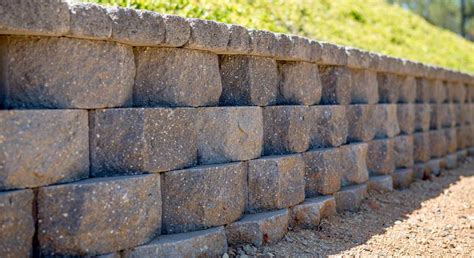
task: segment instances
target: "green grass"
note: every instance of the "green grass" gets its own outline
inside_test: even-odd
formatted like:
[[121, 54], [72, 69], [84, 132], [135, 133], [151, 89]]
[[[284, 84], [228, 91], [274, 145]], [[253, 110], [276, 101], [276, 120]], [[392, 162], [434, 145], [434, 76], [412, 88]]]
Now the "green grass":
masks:
[[251, 28], [261, 29], [304, 36], [314, 39], [327, 41], [339, 44], [358, 47], [367, 50], [469, 72], [474, 72], [474, 44], [461, 38], [455, 34], [431, 25], [420, 17], [399, 7], [390, 5], [381, 0], [128, 0], [84, 0], [109, 5], [131, 6], [135, 8], [152, 10], [161, 13], [177, 14], [187, 17], [194, 17], [238, 24]]

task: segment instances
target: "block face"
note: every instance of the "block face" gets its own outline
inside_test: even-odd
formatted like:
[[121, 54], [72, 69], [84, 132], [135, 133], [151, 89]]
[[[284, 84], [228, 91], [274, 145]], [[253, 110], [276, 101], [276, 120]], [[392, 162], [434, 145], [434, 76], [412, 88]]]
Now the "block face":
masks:
[[248, 53], [250, 50], [250, 36], [246, 28], [242, 26], [233, 24], [229, 24], [228, 27], [230, 35], [229, 36], [229, 41], [227, 46], [226, 53]]
[[310, 141], [310, 122], [311, 120], [308, 112], [310, 108], [303, 106], [274, 106], [263, 108], [264, 155], [280, 154], [297, 153], [306, 151], [309, 147]]
[[333, 104], [348, 105], [351, 101], [351, 95], [352, 79], [351, 74], [349, 69], [344, 67], [319, 65], [319, 69], [322, 87], [321, 104]]
[[279, 103], [283, 104], [310, 105], [317, 104], [320, 102], [322, 89], [321, 82], [317, 65], [315, 64], [304, 62], [282, 62], [278, 65], [280, 77], [279, 91], [281, 95]]
[[187, 43], [189, 39], [191, 32], [191, 28], [189, 24], [185, 18], [178, 16], [174, 15], [164, 14], [162, 16], [165, 27], [165, 40], [163, 45], [173, 47], [180, 47]]
[[187, 20], [190, 26], [191, 30], [189, 41], [186, 43], [185, 47], [194, 49], [207, 50], [218, 51], [222, 51], [226, 50], [227, 45], [229, 41], [230, 32], [226, 24], [209, 20], [204, 20], [192, 18]]
[[415, 162], [427, 162], [430, 158], [430, 134], [429, 132], [426, 132], [422, 133], [417, 133], [413, 134], [413, 144], [414, 142], [413, 149], [413, 157]]
[[430, 127], [431, 109], [431, 105], [429, 104], [415, 104], [415, 131], [428, 131]]
[[305, 193], [306, 197], [314, 197], [322, 194], [323, 195], [332, 194], [340, 189], [341, 185], [341, 170], [342, 150], [339, 148], [330, 148], [319, 150], [306, 152], [301, 155], [305, 164]]
[[416, 100], [416, 80], [414, 77], [410, 76], [407, 76], [403, 77], [402, 82], [400, 86], [399, 97], [398, 102], [403, 103], [414, 103]]
[[195, 123], [197, 115], [197, 110], [189, 108], [155, 108], [151, 109], [114, 109], [91, 111], [90, 115], [91, 175], [96, 177], [137, 174], [153, 172], [160, 172], [192, 166], [197, 163], [197, 131]]
[[443, 168], [442, 165], [443, 162], [442, 159], [431, 159], [433, 160], [428, 161], [426, 165], [427, 165], [427, 175], [432, 174], [436, 176], [438, 176], [440, 175]]
[[466, 90], [463, 84], [461, 83], [455, 82], [451, 82], [446, 85], [448, 97], [447, 98], [448, 102], [457, 103], [464, 103], [465, 101], [466, 94]]
[[69, 6], [70, 24], [70, 30], [68, 34], [75, 37], [95, 39], [107, 39], [111, 37], [112, 33], [112, 21], [108, 15], [107, 10], [103, 7], [99, 5], [90, 3], [75, 3]]
[[386, 73], [377, 73], [377, 79], [379, 98], [380, 103], [397, 103], [400, 93], [401, 89], [401, 85], [403, 81], [403, 77], [398, 75]]
[[447, 144], [444, 130], [435, 130], [429, 132], [430, 136], [430, 141], [429, 139], [430, 145], [430, 154], [431, 158], [440, 158], [446, 154], [447, 153], [447, 149], [446, 148]]
[[137, 48], [136, 53], [137, 71], [134, 88], [133, 99], [135, 106], [188, 106], [193, 107], [218, 105], [222, 89], [222, 85], [219, 72], [218, 58], [216, 54], [208, 52], [178, 48]]
[[272, 56], [276, 53], [277, 43], [277, 39], [275, 34], [271, 32], [262, 30], [249, 30], [250, 42], [250, 53], [254, 55], [268, 56]]
[[373, 71], [362, 69], [351, 69], [352, 82], [351, 91], [351, 104], [376, 104], [379, 100], [377, 77], [376, 73]]
[[395, 169], [395, 143], [393, 139], [382, 139], [378, 140], [374, 140], [367, 143], [368, 147], [366, 164], [369, 171], [371, 175], [379, 175], [392, 174]]
[[319, 197], [307, 199], [302, 203], [291, 208], [291, 212], [290, 225], [293, 228], [297, 227], [304, 229], [315, 229], [318, 225], [321, 219], [330, 217], [336, 213], [336, 204], [335, 200], [333, 196], [321, 196]]
[[457, 149], [457, 140], [456, 129], [454, 128], [450, 128], [448, 129], [444, 129], [446, 141], [446, 145], [445, 147], [447, 151], [447, 153], [454, 153]]
[[44, 35], [51, 36], [58, 36], [63, 35], [69, 31], [69, 18], [68, 3], [61, 1], [44, 1], [40, 2], [33, 0], [27, 0], [25, 1], [3, 1], [0, 4], [0, 8], [2, 11], [2, 15], [0, 19], [0, 31], [4, 34]]
[[147, 244], [123, 251], [123, 257], [128, 258], [151, 257], [218, 257], [227, 252], [228, 249], [224, 227], [218, 227], [205, 230], [185, 233], [161, 236]]
[[415, 130], [416, 113], [416, 109], [414, 104], [398, 104], [397, 107], [397, 118], [401, 134], [412, 134]]
[[348, 122], [346, 115], [346, 106], [338, 105], [328, 105], [326, 106], [313, 106], [309, 108], [310, 119], [312, 120], [310, 128], [310, 147], [313, 148], [336, 147], [346, 143], [349, 129]]
[[329, 65], [336, 65], [343, 66], [347, 64], [348, 60], [348, 58], [347, 53], [345, 48], [341, 46], [326, 42], [321, 42], [321, 63]]
[[376, 176], [370, 177], [367, 183], [367, 187], [369, 191], [370, 190], [381, 192], [388, 192], [393, 191], [393, 183], [392, 176], [390, 175], [383, 175], [381, 176]]
[[251, 105], [264, 106], [276, 104], [278, 96], [278, 70], [276, 61], [270, 58], [262, 57], [235, 55], [222, 55], [219, 60], [220, 68], [220, 74], [222, 78], [222, 95], [219, 102], [224, 105]]
[[0, 164], [1, 169], [0, 178], [0, 190], [35, 187], [78, 180], [89, 176], [89, 146], [88, 141], [89, 135], [87, 121], [87, 111], [63, 110], [5, 110], [0, 112]]
[[341, 160], [339, 161], [341, 166], [341, 185], [344, 186], [363, 183], [367, 181], [369, 177], [369, 173], [367, 168], [366, 159], [367, 159], [368, 147], [367, 143], [360, 143], [356, 144], [351, 144], [340, 147], [342, 156]]
[[247, 167], [242, 163], [229, 163], [231, 164], [202, 166], [184, 170], [170, 171], [162, 175], [163, 195], [163, 233], [169, 234], [200, 230], [216, 226], [228, 224], [238, 219], [244, 212], [247, 195]]
[[446, 87], [444, 83], [445, 82], [443, 82], [439, 80], [434, 80], [430, 81], [430, 83], [431, 88], [430, 91], [430, 102], [439, 104], [444, 103], [447, 97]]
[[372, 123], [375, 115], [375, 109], [373, 105], [348, 105], [347, 108], [347, 117], [349, 126], [348, 137], [348, 142], [360, 142], [358, 141], [366, 142], [371, 140], [374, 138], [376, 131], [376, 124]]
[[258, 107], [215, 107], [211, 108], [203, 108], [199, 110], [198, 135], [197, 144], [199, 160], [200, 164], [225, 163], [223, 162], [246, 160], [253, 159], [259, 157], [262, 151], [263, 139], [264, 132], [263, 132], [262, 109]]
[[401, 189], [408, 188], [411, 184], [413, 180], [413, 170], [411, 169], [399, 169], [394, 172], [392, 176], [393, 178], [393, 180], [394, 188], [399, 189]]
[[414, 167], [413, 168], [413, 178], [416, 179], [421, 179], [425, 180], [425, 179], [429, 178], [430, 173], [431, 173], [427, 163], [415, 163]]
[[75, 183], [40, 188], [37, 195], [38, 209], [38, 237], [39, 245], [42, 255], [90, 255], [106, 253], [122, 250], [146, 243], [160, 233], [162, 219], [160, 179], [159, 175], [142, 175], [142, 176], [90, 179]]
[[431, 89], [430, 84], [428, 80], [424, 78], [416, 78], [416, 102], [419, 103], [429, 103], [431, 95]]
[[456, 129], [457, 147], [458, 150], [461, 150], [466, 148], [469, 147], [468, 140], [469, 142], [470, 135], [469, 137], [470, 133], [469, 127], [466, 126], [462, 127], [457, 127]]
[[348, 186], [335, 193], [334, 195], [336, 202], [336, 208], [338, 212], [351, 211], [357, 211], [359, 208], [363, 200], [367, 197], [368, 193], [367, 192], [367, 187], [365, 183], [360, 185]]
[[393, 138], [394, 140], [395, 163], [396, 168], [409, 168], [413, 167], [414, 163], [414, 139], [412, 135], [408, 135], [406, 136], [398, 136]]
[[243, 216], [240, 220], [226, 226], [226, 234], [229, 245], [234, 246], [244, 244], [252, 244], [258, 247], [269, 244], [275, 243], [282, 238], [288, 232], [289, 218], [289, 213], [287, 209], [269, 212], [247, 215]]
[[14, 191], [0, 192], [0, 223], [1, 227], [0, 234], [0, 252], [7, 257], [31, 257], [33, 253], [33, 238], [35, 231], [35, 223], [33, 215], [33, 204], [34, 194], [32, 190], [20, 190]]
[[431, 107], [430, 128], [433, 129], [440, 129], [446, 127], [451, 127], [451, 126], [455, 120], [454, 116], [450, 114], [450, 109], [451, 105], [445, 104], [432, 104]]
[[296, 205], [304, 200], [305, 194], [304, 163], [300, 155], [277, 156], [271, 156], [249, 161], [248, 164], [248, 210], [252, 212], [257, 211], [277, 209], [285, 208]]
[[457, 159], [457, 155], [458, 154], [455, 153], [447, 155], [445, 159], [446, 169], [454, 169], [458, 167]]
[[[5, 104], [9, 108], [78, 108], [91, 109], [129, 105], [131, 102], [133, 82], [135, 74], [135, 69], [132, 48], [111, 42], [84, 40], [80, 39], [47, 37], [9, 37], [6, 63], [4, 68], [9, 77], [3, 79], [7, 92]], [[75, 71], [71, 72], [58, 73], [58, 71]]]
[[372, 120], [376, 127], [375, 138], [388, 138], [396, 136], [400, 133], [400, 128], [398, 123], [397, 114], [397, 105], [393, 104], [380, 104], [378, 105], [374, 105], [374, 116]]

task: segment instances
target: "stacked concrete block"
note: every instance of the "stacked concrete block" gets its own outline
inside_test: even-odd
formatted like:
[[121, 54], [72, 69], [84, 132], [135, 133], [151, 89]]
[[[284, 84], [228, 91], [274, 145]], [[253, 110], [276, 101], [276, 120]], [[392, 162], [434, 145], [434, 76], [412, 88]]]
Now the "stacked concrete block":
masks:
[[414, 103], [416, 100], [416, 79], [412, 76], [404, 76], [405, 77], [401, 78], [402, 81], [400, 87], [399, 93], [399, 97], [398, 102], [401, 103]]
[[360, 185], [356, 185], [344, 187], [340, 191], [335, 193], [334, 195], [336, 202], [336, 208], [338, 212], [351, 211], [357, 211], [359, 208], [362, 202], [367, 196], [367, 187], [365, 183]]
[[377, 130], [377, 126], [373, 122], [375, 115], [375, 109], [373, 105], [366, 105], [361, 104], [357, 105], [351, 105], [347, 106], [347, 116], [349, 127], [348, 134], [348, 138], [347, 138], [349, 142], [365, 142], [369, 141], [373, 139], [375, 135]]
[[321, 104], [331, 104], [348, 105], [351, 101], [352, 77], [349, 69], [344, 67], [334, 66], [319, 66], [320, 77], [321, 79], [322, 89]]
[[393, 104], [381, 104], [377, 105], [374, 105], [374, 115], [372, 119], [372, 123], [374, 124], [375, 128], [375, 138], [388, 138], [396, 136], [400, 133], [400, 128], [398, 124], [397, 113], [397, 105]]
[[352, 79], [351, 92], [351, 103], [356, 104], [374, 104], [378, 102], [379, 98], [377, 78], [377, 74], [373, 71], [362, 69], [352, 69], [351, 72]]
[[392, 174], [395, 169], [395, 143], [393, 139], [377, 139], [379, 140], [374, 140], [367, 143], [368, 148], [367, 153], [367, 159], [366, 161], [367, 167], [371, 175], [381, 175]]
[[415, 129], [416, 113], [416, 106], [413, 104], [398, 104], [397, 107], [397, 118], [401, 134], [407, 134], [405, 135], [411, 134], [413, 133]]
[[209, 50], [218, 52], [226, 50], [229, 40], [230, 32], [228, 26], [225, 24], [209, 20], [205, 20], [197, 19], [192, 18], [187, 20], [191, 29], [190, 30], [190, 36], [188, 41], [185, 45], [185, 47], [194, 49], [205, 50]]
[[444, 156], [447, 152], [446, 148], [447, 144], [446, 138], [444, 130], [433, 130], [429, 132], [430, 136], [429, 142], [430, 144], [430, 154], [431, 158], [440, 158]]
[[370, 190], [381, 192], [388, 192], [393, 191], [393, 179], [391, 175], [383, 175], [379, 176], [376, 176], [370, 177], [367, 183], [367, 187], [369, 191]]
[[322, 106], [314, 106], [310, 107], [309, 112], [311, 121], [310, 132], [310, 148], [338, 147], [346, 142], [349, 128], [349, 126], [347, 118], [346, 107], [341, 105], [326, 105]]
[[368, 180], [369, 174], [366, 163], [368, 148], [368, 143], [358, 143], [356, 144], [351, 144], [340, 147], [341, 157], [340, 163], [341, 179], [341, 186], [345, 186], [364, 183]]
[[398, 168], [411, 168], [414, 164], [414, 137], [411, 135], [404, 135], [402, 136], [398, 136], [394, 138], [394, 147], [395, 163], [395, 167]]
[[308, 105], [319, 104], [321, 97], [322, 87], [317, 65], [315, 64], [304, 62], [280, 62], [278, 68], [280, 76], [279, 81], [279, 92], [280, 94], [278, 103], [283, 104]]
[[398, 169], [392, 174], [394, 188], [399, 189], [401, 189], [408, 188], [411, 184], [413, 180], [413, 170], [411, 169]]
[[415, 131], [427, 131], [430, 129], [431, 119], [431, 108], [432, 108], [430, 104], [415, 104]]
[[413, 158], [415, 163], [422, 162], [427, 162], [430, 158], [431, 153], [430, 148], [430, 135], [429, 131], [424, 133], [417, 133], [413, 134]]
[[429, 81], [425, 78], [417, 78], [416, 81], [416, 102], [419, 103], [429, 103], [431, 95], [431, 86]]
[[302, 203], [291, 208], [290, 226], [294, 228], [296, 227], [304, 229], [312, 229], [316, 228], [319, 224], [321, 219], [328, 218], [336, 213], [336, 204], [334, 196], [319, 196], [321, 197], [309, 198]]
[[339, 190], [341, 186], [341, 164], [342, 150], [339, 148], [330, 148], [326, 149], [309, 151], [302, 154], [303, 160], [305, 164], [305, 194], [307, 198], [323, 195], [333, 194]]

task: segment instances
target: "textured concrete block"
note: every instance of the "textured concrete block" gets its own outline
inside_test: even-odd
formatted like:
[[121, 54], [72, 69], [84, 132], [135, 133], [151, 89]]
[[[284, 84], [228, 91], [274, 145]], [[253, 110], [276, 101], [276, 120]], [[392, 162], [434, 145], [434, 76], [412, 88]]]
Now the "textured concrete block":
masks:
[[223, 227], [218, 227], [205, 230], [186, 233], [168, 235], [164, 235], [142, 246], [139, 246], [123, 252], [123, 258], [129, 258], [154, 257], [219, 257], [224, 253], [226, 253], [228, 248], [226, 238], [225, 232]]
[[457, 155], [458, 154], [454, 153], [446, 156], [445, 159], [446, 169], [450, 169], [448, 170], [454, 169], [458, 167], [457, 159]]
[[370, 177], [367, 183], [368, 190], [370, 190], [380, 192], [388, 192], [393, 191], [393, 183], [392, 176], [390, 175], [384, 175], [380, 176], [376, 176]]
[[107, 39], [111, 37], [112, 33], [112, 21], [108, 15], [107, 10], [103, 7], [99, 5], [90, 3], [75, 3], [69, 6], [70, 24], [70, 29], [68, 35], [75, 37], [95, 39]]
[[366, 159], [367, 159], [368, 147], [367, 143], [359, 143], [346, 145], [340, 147], [341, 153], [341, 158], [340, 162], [341, 170], [341, 185], [344, 186], [363, 183], [367, 181], [369, 177], [369, 173], [367, 168]]
[[163, 197], [163, 233], [169, 234], [200, 230], [216, 226], [228, 224], [238, 219], [244, 211], [247, 197], [247, 167], [242, 163], [229, 163], [231, 164], [202, 166], [184, 170], [170, 171], [162, 175]]
[[264, 106], [276, 104], [278, 97], [278, 70], [276, 61], [270, 58], [249, 56], [233, 55], [224, 55], [220, 57], [220, 74], [222, 78], [222, 95], [220, 101], [222, 105], [251, 105]]
[[422, 179], [424, 180], [428, 178], [431, 172], [429, 166], [428, 168], [428, 163], [415, 163], [415, 164], [413, 168], [413, 178], [416, 179]]
[[395, 164], [396, 168], [411, 168], [414, 164], [414, 137], [411, 135], [407, 135], [405, 136], [400, 136], [394, 137]]
[[468, 141], [470, 137], [469, 136], [470, 132], [469, 127], [465, 126], [463, 127], [457, 127], [456, 130], [457, 145], [457, 149], [460, 150], [467, 148], [469, 146]]
[[135, 74], [135, 69], [132, 48], [111, 42], [67, 38], [43, 37], [9, 37], [0, 42], [0, 48], [4, 48], [4, 61], [1, 65], [6, 77], [1, 79], [6, 93], [4, 105], [9, 108], [78, 108], [91, 109], [129, 105], [131, 102], [133, 82]]
[[236, 161], [253, 159], [259, 157], [262, 151], [264, 130], [263, 132], [262, 109], [258, 107], [214, 107], [210, 108], [201, 108], [199, 112], [198, 133], [197, 147], [200, 164], [222, 163], [232, 161]]
[[197, 113], [195, 109], [187, 108], [157, 108], [149, 109], [137, 108], [135, 109], [114, 109], [91, 111], [89, 115], [91, 159], [91, 175], [96, 177], [145, 173], [154, 172], [160, 172], [192, 166], [197, 163], [197, 131], [195, 123]]
[[451, 125], [451, 119], [449, 111], [449, 105], [445, 104], [432, 104], [431, 107], [430, 128], [433, 129], [440, 129], [444, 127], [450, 127]]
[[414, 77], [410, 76], [407, 76], [403, 77], [401, 85], [400, 84], [399, 97], [398, 102], [403, 103], [414, 103], [416, 100], [416, 80]]
[[392, 175], [394, 188], [399, 189], [403, 189], [408, 188], [411, 184], [413, 180], [413, 170], [411, 169], [397, 169]]
[[277, 38], [275, 34], [271, 32], [262, 30], [249, 30], [250, 42], [250, 52], [252, 55], [269, 56], [273, 56], [276, 52], [278, 46], [277, 42]]
[[37, 197], [38, 238], [39, 246], [42, 255], [92, 255], [117, 251], [143, 244], [151, 240], [160, 232], [162, 219], [160, 179], [159, 175], [142, 175], [142, 176], [90, 179], [75, 183], [40, 188]]
[[344, 67], [320, 65], [319, 68], [320, 75], [322, 87], [321, 104], [333, 104], [348, 105], [351, 101], [351, 92], [352, 80], [351, 73], [349, 69]]
[[236, 246], [234, 245], [248, 244], [252, 244], [258, 247], [263, 245], [275, 243], [281, 239], [288, 232], [289, 218], [289, 213], [287, 209], [282, 210], [256, 214], [246, 215], [238, 221], [226, 226], [226, 234], [229, 245]]
[[310, 133], [311, 121], [310, 116], [308, 113], [310, 108], [303, 106], [275, 106], [271, 107], [264, 107], [263, 110], [264, 146], [264, 155], [278, 154], [295, 153], [304, 152], [309, 148], [310, 140]]
[[426, 163], [428, 171], [427, 173], [430, 174], [434, 174], [432, 175], [438, 176], [441, 174], [443, 167], [444, 161], [443, 163], [442, 159], [432, 159]]
[[188, 41], [185, 45], [185, 47], [195, 49], [215, 51], [225, 51], [227, 47], [229, 41], [230, 33], [228, 26], [226, 24], [210, 20], [204, 20], [192, 18], [187, 20], [191, 29], [190, 37]]
[[446, 140], [446, 145], [445, 147], [447, 151], [447, 153], [454, 153], [457, 149], [457, 141], [456, 128], [451, 128], [447, 129], [444, 129], [445, 136]]
[[230, 35], [229, 36], [229, 40], [226, 51], [224, 51], [228, 54], [232, 53], [233, 54], [241, 54], [248, 53], [250, 50], [250, 36], [247, 29], [244, 27], [239, 25], [231, 24], [227, 25], [229, 30]]
[[309, 108], [310, 119], [312, 120], [310, 128], [310, 148], [332, 147], [336, 147], [346, 143], [349, 127], [346, 115], [346, 106], [338, 105], [328, 105], [326, 106], [314, 106]]
[[456, 103], [464, 103], [466, 98], [466, 89], [462, 83], [454, 82], [450, 82], [452, 83], [448, 83], [447, 88], [447, 92], [448, 96], [447, 99], [449, 102]]
[[430, 127], [431, 108], [431, 104], [415, 104], [415, 131], [428, 131]]
[[320, 42], [321, 48], [321, 63], [327, 65], [334, 65], [343, 66], [347, 64], [347, 53], [345, 47], [326, 42]]
[[351, 89], [351, 103], [356, 104], [376, 104], [379, 100], [379, 96], [378, 89], [377, 76], [376, 72], [368, 70], [362, 69], [351, 69], [352, 82]]
[[330, 217], [336, 213], [336, 204], [334, 196], [321, 196], [319, 197], [307, 199], [302, 203], [293, 207], [291, 211], [290, 227], [294, 228], [296, 227], [304, 229], [315, 229], [319, 224], [321, 219]]
[[416, 78], [416, 102], [419, 103], [429, 103], [431, 95], [431, 88], [430, 84], [428, 80], [424, 78]]
[[302, 37], [296, 36], [291, 36], [283, 34], [276, 34], [277, 44], [275, 53], [275, 57], [280, 60], [309, 61], [319, 61], [321, 53], [319, 44], [314, 44], [314, 42]]
[[351, 211], [357, 211], [359, 208], [363, 200], [367, 197], [368, 193], [367, 192], [367, 187], [365, 183], [360, 185], [349, 186], [342, 188], [339, 192], [333, 193], [336, 201], [336, 208], [338, 212]]
[[397, 108], [397, 118], [401, 134], [412, 134], [415, 130], [416, 111], [415, 104], [398, 104], [396, 110]]
[[446, 154], [447, 152], [447, 143], [445, 134], [444, 130], [435, 130], [429, 132], [430, 136], [430, 141], [429, 139], [430, 145], [430, 157], [433, 158], [440, 158]]
[[222, 90], [222, 85], [219, 72], [218, 58], [216, 54], [202, 51], [177, 48], [148, 48], [137, 48], [136, 55], [137, 70], [133, 95], [134, 106], [190, 106], [194, 107], [201, 106], [209, 106], [218, 105]]
[[444, 82], [439, 80], [434, 80], [430, 81], [430, 83], [431, 88], [430, 91], [430, 102], [439, 104], [444, 103], [447, 97], [446, 87]]
[[374, 138], [376, 131], [376, 125], [373, 121], [375, 114], [375, 109], [373, 105], [348, 105], [347, 108], [347, 117], [349, 126], [348, 137], [349, 142], [359, 141], [366, 142], [371, 140]]
[[305, 197], [305, 165], [300, 155], [289, 155], [285, 156], [271, 156], [249, 161], [248, 164], [248, 210], [252, 212], [259, 211], [287, 208], [302, 202]]
[[315, 64], [304, 62], [281, 62], [278, 67], [280, 76], [279, 85], [280, 99], [278, 102], [282, 104], [309, 105], [317, 104], [320, 103], [322, 87], [317, 65]]
[[21, 190], [15, 191], [0, 192], [0, 252], [2, 256], [7, 258], [22, 257], [32, 257], [33, 251], [33, 238], [35, 231], [35, 223], [33, 215], [33, 204], [34, 194], [32, 190]]
[[377, 140], [374, 140], [367, 143], [368, 147], [366, 164], [369, 171], [371, 175], [378, 175], [391, 174], [395, 169], [395, 143], [393, 139], [381, 139]]
[[341, 168], [342, 152], [340, 148], [330, 148], [313, 151], [309, 151], [302, 154], [303, 160], [305, 164], [305, 193], [306, 197], [314, 197], [321, 194], [323, 195], [332, 194], [340, 189], [341, 185]]
[[[375, 138], [387, 138], [397, 136], [400, 132], [400, 128], [398, 124], [397, 113], [397, 104], [380, 104], [378, 105], [374, 105], [374, 115], [372, 119], [376, 129], [375, 134]], [[364, 125], [367, 126], [369, 125]]]
[[27, 188], [72, 181], [88, 177], [89, 173], [89, 155], [87, 111], [61, 110], [5, 110], [0, 112], [0, 190], [22, 188]]
[[377, 73], [377, 79], [379, 98], [380, 103], [397, 103], [398, 101], [401, 88], [401, 84], [403, 83], [403, 76], [398, 75], [394, 74], [384, 73]]
[[185, 18], [179, 16], [173, 15], [164, 14], [162, 17], [165, 27], [165, 41], [161, 44], [165, 46], [176, 47], [180, 47], [186, 44], [190, 37], [191, 32], [191, 28], [189, 24]]
[[5, 0], [0, 3], [0, 9], [2, 10], [2, 14], [0, 17], [0, 34], [11, 34], [34, 35], [60, 36], [68, 32], [69, 28], [69, 17], [68, 4], [63, 1], [45, 1], [27, 0], [19, 1]]
[[413, 134], [413, 154], [414, 162], [427, 162], [430, 158], [431, 153], [430, 148], [430, 134], [429, 132], [425, 132], [423, 133], [417, 133]]

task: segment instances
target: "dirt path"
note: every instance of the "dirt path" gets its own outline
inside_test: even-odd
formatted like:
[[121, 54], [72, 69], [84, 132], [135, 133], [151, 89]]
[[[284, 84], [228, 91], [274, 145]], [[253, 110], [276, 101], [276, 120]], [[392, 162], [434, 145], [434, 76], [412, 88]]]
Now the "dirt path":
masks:
[[474, 257], [474, 160], [456, 170], [446, 172], [440, 177], [436, 177], [426, 181], [417, 181], [408, 189], [387, 194], [372, 193], [359, 212], [341, 214], [322, 222], [318, 230], [305, 230], [297, 232], [291, 232], [280, 242], [272, 246], [264, 247], [259, 253], [280, 256], [350, 255], [460, 255]]

